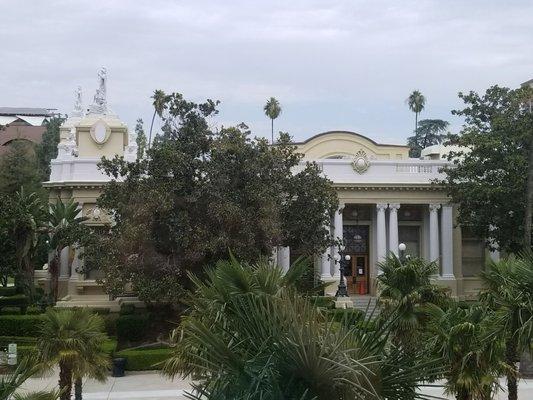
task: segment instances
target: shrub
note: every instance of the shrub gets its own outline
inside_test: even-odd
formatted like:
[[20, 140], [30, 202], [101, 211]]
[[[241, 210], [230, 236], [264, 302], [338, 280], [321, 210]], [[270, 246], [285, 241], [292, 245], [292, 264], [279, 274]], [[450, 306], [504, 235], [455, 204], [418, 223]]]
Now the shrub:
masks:
[[120, 316], [116, 313], [110, 313], [110, 314], [103, 316], [105, 327], [106, 332], [108, 336], [117, 336], [117, 321], [119, 317]]
[[314, 296], [310, 298], [311, 302], [317, 307], [322, 308], [334, 308], [334, 304], [335, 298], [330, 296]]
[[8, 286], [10, 287], [0, 287], [0, 296], [13, 296], [17, 294], [17, 290], [16, 287], [12, 286]]
[[15, 343], [19, 346], [33, 346], [36, 344], [36, 340], [38, 340], [34, 337], [27, 337], [7, 336], [0, 336], [0, 346], [6, 346], [11, 343]]
[[0, 317], [0, 336], [13, 336], [36, 337], [40, 335], [41, 324], [43, 320], [40, 315], [5, 315]]
[[158, 349], [136, 350], [124, 350], [115, 354], [115, 357], [119, 357], [126, 358], [126, 369], [131, 371], [154, 370], [158, 370], [162, 369], [162, 365], [157, 365], [171, 356], [171, 349], [167, 348], [160, 348]]
[[122, 315], [131, 315], [135, 314], [136, 308], [134, 304], [128, 303], [124, 303], [126, 304], [122, 304], [120, 310], [119, 314]]
[[29, 304], [29, 300], [28, 299], [25, 295], [21, 294], [17, 294], [12, 296], [6, 297], [0, 297], [0, 310], [4, 307], [19, 307], [22, 314], [25, 314], [27, 308]]
[[144, 338], [147, 331], [148, 326], [149, 322], [149, 318], [147, 314], [142, 314], [138, 315], [122, 315], [117, 319], [116, 324], [116, 331], [119, 341], [136, 341], [140, 340]]
[[360, 310], [353, 308], [348, 309], [333, 309], [327, 310], [327, 315], [329, 319], [335, 322], [343, 323], [345, 325], [351, 325], [355, 324], [364, 319], [364, 312]]
[[112, 357], [116, 349], [117, 345], [117, 341], [114, 339], [110, 338], [105, 341], [102, 346], [102, 350], [107, 354]]

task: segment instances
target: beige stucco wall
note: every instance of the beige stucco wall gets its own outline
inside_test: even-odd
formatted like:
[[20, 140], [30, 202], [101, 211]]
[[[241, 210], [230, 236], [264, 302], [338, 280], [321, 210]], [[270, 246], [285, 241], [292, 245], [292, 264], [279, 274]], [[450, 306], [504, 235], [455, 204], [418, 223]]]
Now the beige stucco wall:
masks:
[[363, 150], [370, 159], [386, 160], [403, 159], [408, 159], [409, 148], [407, 146], [397, 145], [379, 144], [364, 136], [353, 132], [338, 131], [334, 131], [317, 135], [301, 143], [297, 143], [297, 151], [304, 154], [304, 159], [317, 159], [330, 158], [334, 156], [345, 156], [349, 157], [355, 155], [358, 151]]

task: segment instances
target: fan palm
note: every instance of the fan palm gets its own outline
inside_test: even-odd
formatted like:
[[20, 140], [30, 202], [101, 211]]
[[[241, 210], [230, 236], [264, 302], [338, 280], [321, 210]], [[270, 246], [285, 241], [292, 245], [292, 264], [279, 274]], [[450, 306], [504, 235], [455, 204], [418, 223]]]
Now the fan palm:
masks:
[[506, 360], [509, 367], [509, 372], [507, 376], [508, 396], [509, 400], [517, 400], [517, 381], [516, 364], [520, 353], [530, 349], [533, 339], [533, 253], [527, 253], [518, 258], [509, 257], [498, 262], [490, 262], [482, 275], [486, 288], [481, 294], [481, 300], [487, 305], [495, 310], [499, 322], [500, 334], [504, 337], [506, 345]]
[[392, 329], [393, 339], [397, 345], [401, 345], [407, 350], [417, 346], [418, 335], [427, 320], [426, 310], [429, 304], [444, 305], [448, 298], [444, 290], [431, 283], [431, 279], [438, 271], [438, 264], [419, 258], [411, 258], [402, 262], [396, 255], [390, 253], [386, 259], [378, 265], [382, 273], [377, 276], [379, 300], [383, 316], [388, 318], [394, 317], [394, 321]]
[[274, 120], [277, 119], [280, 114], [282, 110], [279, 102], [276, 98], [272, 97], [267, 101], [267, 102], [264, 107], [264, 111], [266, 116], [271, 119], [271, 142], [273, 145], [274, 141]]
[[436, 307], [432, 309], [432, 317], [429, 330], [432, 334], [430, 341], [430, 346], [437, 355], [441, 357], [445, 367], [446, 393], [456, 396], [457, 400], [490, 400], [495, 390], [499, 387], [498, 378], [509, 369], [504, 361], [504, 344], [495, 334], [494, 313], [483, 307], [475, 306], [463, 309], [455, 305], [444, 311]]
[[52, 258], [50, 262], [51, 286], [52, 297], [57, 301], [58, 291], [58, 283], [61, 253], [65, 248], [76, 243], [82, 234], [83, 229], [80, 224], [88, 218], [81, 216], [79, 204], [71, 199], [64, 203], [59, 197], [56, 202], [50, 205], [48, 217], [48, 232], [50, 236], [50, 246], [53, 250]]
[[60, 372], [59, 377], [59, 385], [61, 392], [61, 400], [69, 400], [72, 389], [73, 378], [77, 381], [79, 397], [81, 395], [81, 379], [84, 375], [103, 380], [107, 377], [105, 372], [109, 366], [109, 358], [102, 349], [103, 342], [108, 338], [104, 332], [104, 324], [102, 318], [86, 309], [66, 310], [56, 310], [50, 309], [45, 313], [40, 337], [38, 338], [37, 345], [39, 356], [42, 362], [50, 365], [58, 364]]
[[14, 371], [9, 373], [0, 375], [0, 400], [7, 400], [11, 399], [16, 400], [55, 400], [59, 398], [59, 393], [54, 391], [50, 392], [41, 391], [22, 394], [20, 393], [16, 393], [17, 390], [27, 379], [43, 370], [44, 366], [38, 362], [34, 357], [26, 357], [28, 358], [23, 358]]
[[166, 109], [166, 103], [170, 97], [161, 90], [155, 90], [155, 91], [152, 97], [153, 101], [154, 112], [152, 118], [151, 122], [150, 129], [148, 144], [148, 150], [151, 146], [152, 138], [152, 134], [154, 121], [157, 114], [161, 119], [163, 111]]
[[420, 91], [414, 90], [409, 96], [406, 101], [410, 110], [415, 113], [415, 129], [414, 131], [416, 136], [418, 128], [418, 115], [425, 107], [426, 100]]
[[418, 381], [435, 376], [437, 369], [433, 362], [419, 362], [388, 342], [388, 323], [378, 325], [361, 317], [351, 325], [332, 322], [307, 298], [297, 293], [293, 284], [298, 274], [292, 266], [284, 277], [282, 270], [262, 262], [255, 266], [240, 265], [236, 260], [217, 264], [216, 269], [209, 271], [205, 280], [192, 277], [196, 289], [189, 297], [190, 313], [172, 335], [176, 344], [172, 357], [163, 364], [166, 375], [190, 377], [196, 381], [195, 394], [190, 398], [223, 399], [374, 399], [388, 398], [403, 399], [424, 398], [416, 392]]

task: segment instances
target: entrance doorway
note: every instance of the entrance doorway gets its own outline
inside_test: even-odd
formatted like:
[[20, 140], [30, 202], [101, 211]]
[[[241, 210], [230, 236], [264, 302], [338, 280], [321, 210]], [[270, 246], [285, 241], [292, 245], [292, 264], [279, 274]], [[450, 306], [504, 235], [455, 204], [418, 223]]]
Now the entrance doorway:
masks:
[[369, 285], [370, 277], [368, 256], [369, 254], [369, 225], [345, 225], [343, 228], [343, 237], [346, 249], [346, 253], [350, 255], [350, 268], [345, 271], [345, 275], [349, 294], [354, 295], [364, 295], [369, 293]]

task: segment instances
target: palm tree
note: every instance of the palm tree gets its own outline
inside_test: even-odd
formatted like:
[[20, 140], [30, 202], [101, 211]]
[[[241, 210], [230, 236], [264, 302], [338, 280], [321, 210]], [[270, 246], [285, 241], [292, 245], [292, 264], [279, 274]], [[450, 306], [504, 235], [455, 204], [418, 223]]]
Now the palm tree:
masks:
[[499, 389], [498, 378], [508, 370], [504, 360], [504, 343], [494, 333], [496, 329], [494, 321], [495, 317], [494, 313], [484, 307], [474, 306], [465, 309], [459, 307], [455, 304], [446, 311], [437, 308], [433, 308], [428, 340], [434, 353], [440, 357], [445, 366], [446, 394], [455, 395], [457, 400], [491, 400], [495, 390]]
[[158, 115], [161, 119], [163, 111], [167, 108], [166, 102], [169, 100], [169, 96], [165, 94], [163, 90], [155, 90], [155, 91], [152, 97], [153, 101], [154, 111], [151, 122], [150, 129], [148, 144], [148, 149], [150, 149], [152, 140], [152, 133], [155, 116]]
[[279, 101], [275, 98], [271, 97], [267, 102], [264, 107], [264, 111], [266, 116], [271, 119], [271, 142], [273, 145], [274, 141], [274, 119], [275, 119], [279, 116], [282, 111]]
[[434, 362], [411, 357], [400, 349], [389, 344], [387, 327], [391, 324], [378, 324], [361, 316], [350, 324], [339, 324], [333, 321], [308, 298], [298, 293], [294, 284], [304, 269], [293, 265], [284, 276], [282, 270], [263, 261], [256, 265], [244, 265], [233, 259], [227, 262], [221, 262], [202, 279], [191, 276], [195, 289], [189, 296], [191, 311], [172, 335], [175, 344], [172, 357], [164, 363], [164, 373], [170, 376], [195, 377], [195, 394], [190, 398], [215, 399], [311, 399], [324, 400], [393, 398], [397, 400], [423, 398], [417, 393], [418, 381], [434, 378], [439, 371]]
[[104, 380], [107, 376], [103, 373], [109, 366], [109, 358], [102, 349], [103, 342], [108, 338], [104, 332], [104, 323], [102, 318], [86, 309], [66, 310], [59, 310], [50, 309], [45, 313], [40, 336], [37, 341], [37, 349], [41, 361], [49, 365], [58, 364], [60, 369], [59, 380], [59, 386], [61, 393], [61, 400], [69, 400], [71, 395], [73, 379], [77, 381], [79, 397], [81, 395], [81, 377], [89, 376]]
[[50, 246], [53, 250], [52, 258], [50, 262], [51, 284], [51, 290], [54, 301], [57, 301], [58, 293], [58, 283], [61, 253], [65, 248], [74, 244], [80, 239], [84, 231], [81, 223], [88, 218], [81, 216], [78, 202], [76, 202], [71, 199], [64, 203], [59, 197], [56, 202], [50, 205], [48, 217], [48, 231], [50, 238]]
[[438, 265], [434, 262], [429, 262], [420, 258], [413, 258], [403, 261], [391, 252], [386, 259], [378, 265], [382, 272], [377, 278], [379, 301], [382, 310], [381, 315], [387, 318], [393, 318], [392, 333], [394, 342], [408, 350], [417, 347], [419, 335], [427, 318], [427, 309], [432, 305], [443, 306], [448, 302], [448, 297], [444, 289], [432, 284], [430, 280], [438, 271]]
[[530, 349], [533, 341], [533, 253], [525, 253], [520, 258], [509, 257], [498, 262], [490, 262], [482, 275], [486, 288], [481, 294], [480, 298], [488, 306], [496, 310], [496, 315], [499, 322], [499, 333], [504, 337], [506, 348], [506, 360], [508, 367], [507, 379], [508, 395], [509, 400], [517, 400], [517, 378], [516, 363], [521, 353]]
[[409, 96], [406, 101], [410, 110], [415, 113], [415, 128], [414, 132], [416, 134], [418, 127], [418, 114], [423, 110], [425, 106], [426, 100], [420, 91], [414, 90]]
[[0, 400], [57, 400], [59, 397], [59, 393], [55, 391], [49, 392], [44, 391], [28, 393], [23, 395], [15, 392], [27, 379], [36, 374], [42, 372], [46, 367], [38, 362], [34, 357], [26, 357], [19, 362], [15, 370], [9, 373], [3, 373], [0, 377]]

